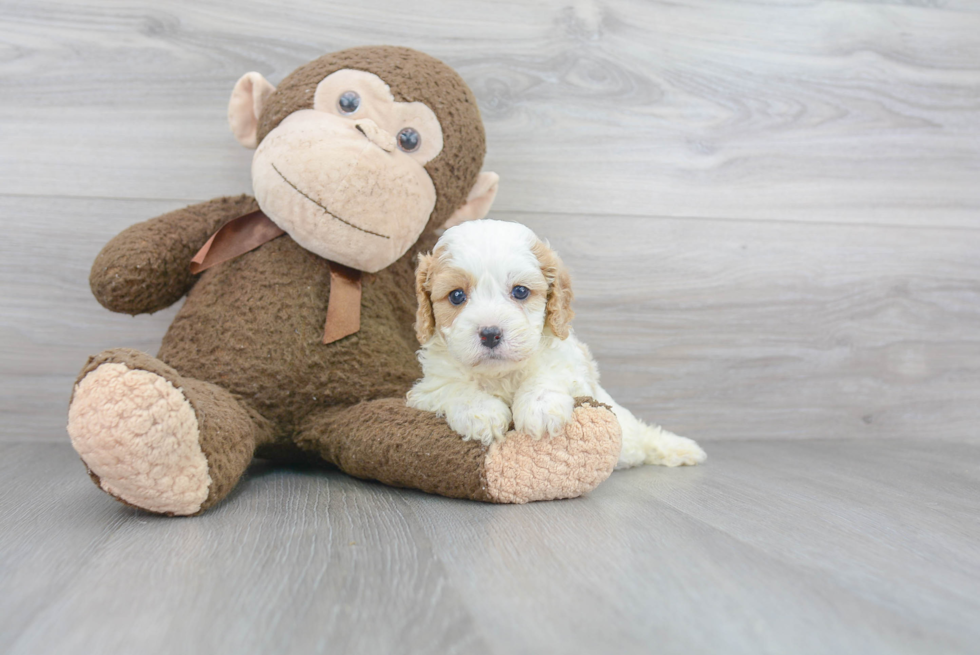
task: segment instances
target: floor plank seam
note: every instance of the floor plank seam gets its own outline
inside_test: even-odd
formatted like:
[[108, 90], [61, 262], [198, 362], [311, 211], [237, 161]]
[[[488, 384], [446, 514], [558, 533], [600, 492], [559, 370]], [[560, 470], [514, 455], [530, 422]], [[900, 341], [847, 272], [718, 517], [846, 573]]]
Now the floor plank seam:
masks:
[[[523, 215], [537, 217], [553, 217], [557, 218], [580, 217], [586, 219], [598, 216], [610, 219], [632, 219], [652, 221], [673, 221], [716, 222], [771, 225], [778, 224], [787, 226], [802, 225], [819, 227], [868, 228], [895, 229], [939, 232], [946, 231], [972, 233], [980, 232], [980, 223], [976, 227], [957, 225], [923, 225], [883, 222], [861, 222], [805, 219], [796, 218], [788, 219], [749, 218], [745, 217], [651, 214], [631, 214], [600, 212], [577, 212], [547, 211], [507, 208], [496, 208], [491, 210], [491, 215]], [[210, 200], [211, 198], [122, 197], [102, 196], [22, 194], [5, 192], [0, 192], [0, 199], [7, 198], [33, 200], [63, 200], [114, 202], [152, 202], [193, 204]], [[251, 189], [244, 189], [239, 192], [227, 195], [251, 194]]]

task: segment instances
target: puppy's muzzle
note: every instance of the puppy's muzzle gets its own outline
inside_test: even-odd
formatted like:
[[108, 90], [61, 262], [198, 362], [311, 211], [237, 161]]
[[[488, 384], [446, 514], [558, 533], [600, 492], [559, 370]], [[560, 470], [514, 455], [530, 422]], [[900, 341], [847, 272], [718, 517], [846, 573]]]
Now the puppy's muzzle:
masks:
[[479, 334], [482, 345], [487, 348], [492, 349], [499, 345], [502, 335], [502, 330], [496, 326], [492, 326], [490, 327], [485, 327], [480, 329]]

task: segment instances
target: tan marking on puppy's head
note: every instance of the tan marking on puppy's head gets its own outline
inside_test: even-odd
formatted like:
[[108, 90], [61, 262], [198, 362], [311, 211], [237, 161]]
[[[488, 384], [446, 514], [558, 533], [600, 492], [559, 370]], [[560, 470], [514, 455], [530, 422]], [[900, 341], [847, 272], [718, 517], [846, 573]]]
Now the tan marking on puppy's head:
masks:
[[545, 323], [559, 339], [565, 340], [569, 335], [569, 324], [574, 316], [574, 311], [570, 308], [573, 297], [570, 275], [564, 264], [557, 254], [544, 242], [538, 241], [532, 247], [532, 251], [540, 264], [542, 272], [549, 284], [547, 298]]
[[465, 305], [465, 301], [459, 305], [453, 305], [448, 297], [451, 292], [460, 288], [468, 295], [475, 282], [471, 274], [448, 263], [443, 249], [437, 249], [433, 254], [420, 256], [416, 274], [416, 290], [418, 305], [415, 327], [417, 340], [423, 345], [434, 335], [437, 329], [451, 326]]

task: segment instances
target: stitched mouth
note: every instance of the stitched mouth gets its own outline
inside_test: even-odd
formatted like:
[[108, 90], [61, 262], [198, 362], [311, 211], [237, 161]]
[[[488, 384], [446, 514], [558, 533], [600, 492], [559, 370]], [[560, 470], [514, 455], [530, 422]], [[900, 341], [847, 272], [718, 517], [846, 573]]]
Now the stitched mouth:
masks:
[[274, 164], [271, 164], [272, 168], [284, 181], [298, 193], [324, 211], [327, 215], [344, 224], [352, 228], [374, 236], [386, 239], [390, 239], [389, 235], [384, 235], [358, 226], [330, 212], [327, 207], [303, 191], [284, 176]]

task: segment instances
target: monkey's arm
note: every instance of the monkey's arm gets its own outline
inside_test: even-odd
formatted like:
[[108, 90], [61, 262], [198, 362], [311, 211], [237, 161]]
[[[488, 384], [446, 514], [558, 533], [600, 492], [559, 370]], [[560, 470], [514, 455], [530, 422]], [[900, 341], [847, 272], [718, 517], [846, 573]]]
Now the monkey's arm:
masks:
[[108, 243], [96, 258], [90, 273], [90, 286], [98, 302], [111, 311], [130, 314], [151, 313], [168, 307], [187, 293], [197, 278], [189, 269], [191, 259], [213, 233], [228, 220], [257, 209], [256, 201], [250, 196], [219, 198], [171, 212], [127, 228]]

